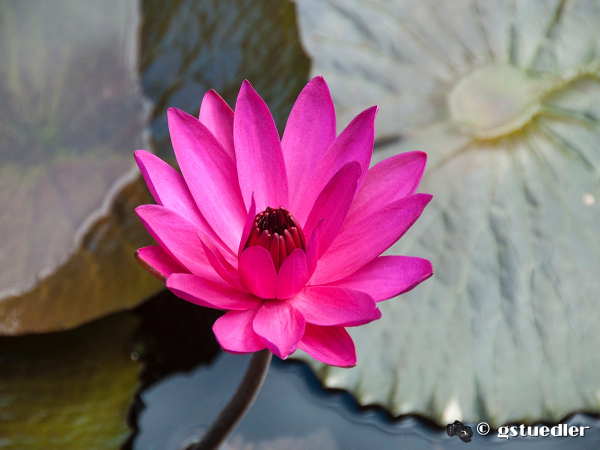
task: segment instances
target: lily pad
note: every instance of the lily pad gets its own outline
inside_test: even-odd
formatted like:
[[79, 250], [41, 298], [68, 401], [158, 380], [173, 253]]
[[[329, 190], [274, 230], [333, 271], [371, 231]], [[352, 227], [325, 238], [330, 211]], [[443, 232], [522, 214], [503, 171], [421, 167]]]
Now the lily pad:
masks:
[[377, 2], [361, 0], [297, 0], [301, 39], [313, 61], [312, 74], [327, 78], [343, 127], [353, 115], [373, 104], [381, 105], [377, 123], [379, 144], [373, 163], [400, 152], [423, 149], [430, 156], [421, 189], [435, 197], [416, 225], [387, 253], [425, 257], [432, 261], [435, 276], [411, 292], [382, 304], [383, 319], [350, 331], [357, 345], [358, 366], [347, 371], [310, 362], [326, 386], [349, 389], [362, 404], [380, 403], [396, 414], [419, 413], [445, 424], [457, 419], [475, 422], [484, 420], [495, 426], [511, 421], [555, 421], [574, 411], [600, 411], [600, 307], [600, 233], [600, 45], [600, 4], [592, 1], [508, 1], [462, 0], [443, 2], [396, 0]]
[[58, 333], [17, 337], [0, 337], [0, 449], [117, 449], [125, 440], [130, 431], [127, 426], [128, 407], [138, 386], [137, 378], [142, 365], [132, 361], [128, 349], [128, 341], [139, 321], [132, 313], [126, 312], [103, 319], [74, 330]]
[[[0, 254], [0, 334], [10, 334], [68, 328], [116, 310], [132, 306], [159, 285], [138, 276], [142, 272], [131, 259], [135, 245], [124, 245], [113, 239], [131, 228], [121, 217], [108, 215], [127, 201], [115, 202], [118, 191], [137, 177], [131, 151], [148, 144], [145, 129], [148, 108], [140, 92], [136, 69], [137, 27], [139, 20], [135, 2], [127, 0], [114, 1], [110, 6], [91, 1], [60, 0], [42, 4], [15, 1], [3, 2], [0, 6], [0, 84]], [[140, 281], [134, 293], [121, 285], [130, 281]], [[117, 275], [106, 283], [98, 279], [99, 274]], [[117, 229], [97, 228], [101, 220], [104, 226], [116, 221]], [[126, 263], [112, 258], [108, 269], [106, 257], [125, 258]], [[145, 239], [140, 226], [138, 242]], [[111, 284], [120, 283], [119, 289], [111, 290]], [[121, 289], [123, 295], [112, 296]], [[95, 247], [101, 241], [103, 249]]]

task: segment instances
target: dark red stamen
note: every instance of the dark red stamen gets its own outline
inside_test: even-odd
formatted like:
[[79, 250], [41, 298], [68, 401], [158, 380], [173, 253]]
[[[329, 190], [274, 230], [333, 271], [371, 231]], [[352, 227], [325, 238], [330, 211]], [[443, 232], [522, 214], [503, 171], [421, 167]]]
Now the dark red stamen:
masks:
[[246, 247], [253, 246], [255, 245], [257, 241], [260, 234], [260, 231], [256, 223], [257, 222], [255, 222], [251, 231], [247, 242]]
[[[279, 259], [280, 263], [284, 261], [288, 254], [284, 238], [281, 236], [279, 236]], [[284, 233], [288, 231], [284, 230]]]
[[270, 236], [267, 230], [263, 230], [260, 235], [257, 241], [256, 245], [259, 246], [269, 249], [270, 237]]
[[294, 227], [290, 229], [290, 233], [293, 239], [296, 248], [298, 248], [302, 246], [301, 239], [300, 239], [298, 231], [296, 227]]
[[289, 230], [285, 229], [284, 232], [283, 236], [284, 242], [286, 249], [286, 253], [289, 254], [297, 247], [291, 235]]
[[260, 246], [268, 250], [272, 258], [277, 272], [285, 259], [296, 249], [301, 249], [306, 252], [306, 241], [301, 227], [291, 213], [282, 207], [276, 209], [269, 207], [267, 209], [257, 214], [254, 223], [244, 248], [255, 246]]

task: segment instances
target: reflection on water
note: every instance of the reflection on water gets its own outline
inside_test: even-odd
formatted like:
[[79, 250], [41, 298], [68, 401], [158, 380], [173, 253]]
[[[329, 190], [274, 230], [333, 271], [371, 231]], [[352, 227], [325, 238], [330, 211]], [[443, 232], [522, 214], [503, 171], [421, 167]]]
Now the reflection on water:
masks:
[[[510, 449], [562, 449], [566, 447], [583, 450], [600, 448], [600, 421], [583, 415], [575, 415], [568, 424], [591, 426], [584, 438], [512, 438], [507, 441], [498, 439], [493, 431], [487, 438], [475, 434], [470, 444], [448, 436], [444, 429], [430, 426], [424, 421], [413, 416], [394, 421], [382, 408], [359, 408], [351, 396], [343, 391], [324, 390], [309, 368], [300, 362], [285, 362], [274, 358], [263, 388], [253, 406], [223, 448], [232, 450], [303, 449], [406, 449], [433, 448], [454, 449], [499, 447]], [[215, 342], [209, 328], [217, 315], [202, 308], [187, 304], [167, 293], [144, 306], [145, 338], [152, 341], [150, 351], [160, 355], [162, 369], [157, 372], [167, 376], [163, 379], [150, 381], [148, 370], [145, 378], [148, 388], [139, 395], [144, 407], [138, 411], [137, 424], [140, 433], [133, 439], [133, 448], [141, 450], [165, 449], [170, 450], [185, 448], [192, 437], [202, 432], [214, 419], [238, 385], [249, 361], [249, 355], [238, 356], [215, 351]], [[178, 358], [176, 345], [183, 346], [179, 357], [189, 358], [196, 354], [200, 362], [213, 361], [209, 364], [200, 365], [188, 373], [173, 373], [173, 365]], [[170, 352], [161, 351], [161, 341], [151, 337], [151, 330], [157, 330], [168, 342]], [[163, 307], [182, 309], [170, 319], [160, 312]], [[145, 358], [154, 371], [158, 370], [152, 354], [146, 354]], [[188, 333], [202, 337], [193, 343], [187, 338]], [[186, 317], [184, 324], [177, 326], [177, 317]]]

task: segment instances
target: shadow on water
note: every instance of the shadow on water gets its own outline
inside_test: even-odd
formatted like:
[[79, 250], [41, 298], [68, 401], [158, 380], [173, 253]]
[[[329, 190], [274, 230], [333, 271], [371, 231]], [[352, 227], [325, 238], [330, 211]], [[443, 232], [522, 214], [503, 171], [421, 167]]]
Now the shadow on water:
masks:
[[[475, 433], [469, 445], [446, 434], [446, 430], [420, 417], [408, 416], [394, 419], [384, 409], [377, 407], [362, 408], [344, 391], [324, 389], [309, 368], [304, 363], [274, 359], [263, 388], [252, 408], [222, 449], [377, 449], [460, 448], [555, 449], [571, 448], [584, 450], [600, 448], [600, 420], [578, 413], [567, 421], [570, 425], [589, 426], [585, 437], [573, 438], [548, 437], [499, 439], [494, 431], [484, 437], [475, 432], [475, 424], [469, 424]], [[212, 324], [221, 313], [186, 303], [168, 292], [163, 292], [136, 310], [144, 320], [133, 341], [134, 357], [138, 355], [145, 363], [141, 388], [130, 416], [131, 425], [138, 431], [123, 448], [145, 450], [161, 449], [170, 450], [183, 449], [212, 422], [238, 385], [249, 361], [249, 355], [231, 355], [220, 351], [211, 330]]]

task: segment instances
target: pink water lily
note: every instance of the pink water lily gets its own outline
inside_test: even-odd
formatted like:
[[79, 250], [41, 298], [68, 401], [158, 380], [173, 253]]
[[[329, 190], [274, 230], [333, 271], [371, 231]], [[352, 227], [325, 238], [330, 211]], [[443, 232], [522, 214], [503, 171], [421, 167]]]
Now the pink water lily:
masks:
[[292, 110], [281, 141], [268, 107], [246, 80], [242, 85], [234, 113], [217, 93], [209, 90], [202, 101], [199, 119], [174, 108], [168, 110], [169, 131], [182, 174], [152, 154], [139, 149], [134, 155], [157, 205], [142, 205], [135, 211], [159, 245], [138, 249], [137, 259], [155, 275], [166, 280], [166, 286], [178, 296], [195, 304], [228, 311], [214, 323], [214, 333], [223, 350], [234, 353], [250, 353], [266, 348], [283, 359], [299, 348], [326, 364], [347, 367], [357, 364], [354, 344], [345, 327], [362, 325], [382, 317], [376, 303], [408, 291], [433, 274], [429, 261], [411, 256], [378, 256], [398, 240], [419, 217], [432, 196], [415, 192], [425, 167], [425, 152], [402, 153], [381, 162], [369, 170], [374, 141], [375, 106], [362, 112], [337, 137], [334, 107], [324, 78], [316, 77], [303, 89]]

